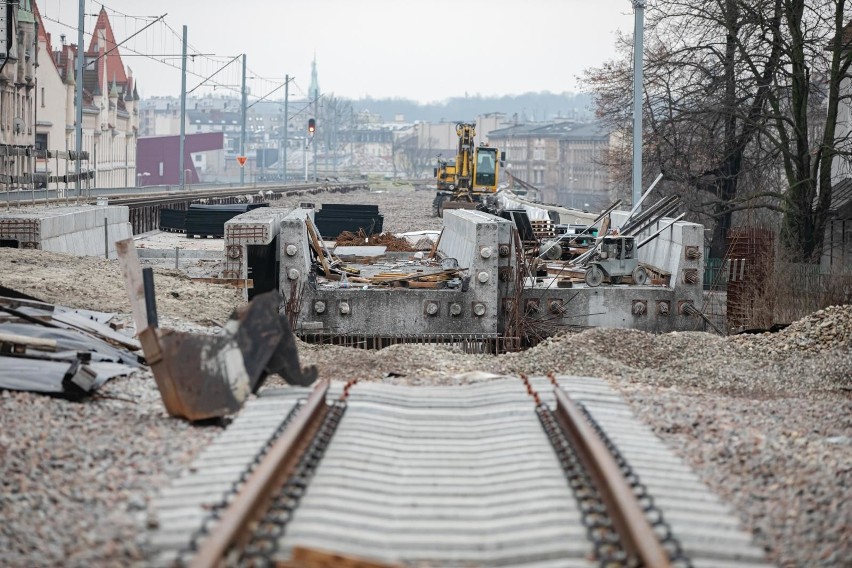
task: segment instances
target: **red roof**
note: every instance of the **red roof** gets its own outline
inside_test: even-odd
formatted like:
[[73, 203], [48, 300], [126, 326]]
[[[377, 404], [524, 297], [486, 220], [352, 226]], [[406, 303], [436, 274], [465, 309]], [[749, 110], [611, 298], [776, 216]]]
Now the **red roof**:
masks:
[[[106, 10], [102, 7], [93, 31], [91, 40], [86, 55], [96, 57], [102, 52], [107, 52], [112, 49], [110, 53], [99, 59], [97, 68], [99, 85], [103, 72], [103, 65], [106, 64], [107, 80], [110, 84], [114, 80], [119, 84], [127, 84], [127, 78], [122, 60], [118, 49], [114, 49], [117, 44]], [[109, 84], [105, 85], [100, 85], [101, 91], [106, 94], [109, 90]], [[105, 45], [98, 45], [102, 29], [105, 41]]]

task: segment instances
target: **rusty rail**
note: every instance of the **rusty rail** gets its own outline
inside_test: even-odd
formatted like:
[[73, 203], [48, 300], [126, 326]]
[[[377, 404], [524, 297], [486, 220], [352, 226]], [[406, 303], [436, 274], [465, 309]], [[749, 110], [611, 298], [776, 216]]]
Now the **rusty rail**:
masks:
[[326, 396], [330, 382], [324, 379], [315, 388], [298, 414], [274, 443], [264, 458], [247, 480], [236, 498], [224, 512], [219, 522], [199, 547], [198, 552], [189, 564], [194, 568], [222, 566], [227, 555], [236, 547], [243, 546], [250, 538], [253, 524], [262, 516], [274, 494], [287, 479], [327, 413]]
[[561, 388], [555, 387], [554, 391], [557, 403], [555, 414], [565, 433], [591, 477], [603, 501], [615, 529], [628, 556], [638, 560], [640, 565], [650, 568], [667, 568], [671, 565], [667, 553], [651, 526], [633, 492], [621, 472], [615, 460], [602, 441], [587, 421], [578, 407]]

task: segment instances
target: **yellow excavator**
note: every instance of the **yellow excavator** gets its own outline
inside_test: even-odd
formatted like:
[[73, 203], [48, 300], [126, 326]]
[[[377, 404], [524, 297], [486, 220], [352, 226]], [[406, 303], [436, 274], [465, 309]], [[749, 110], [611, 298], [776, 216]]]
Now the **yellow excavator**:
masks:
[[498, 159], [498, 149], [485, 144], [475, 145], [475, 123], [456, 123], [456, 131], [458, 138], [458, 148], [455, 161], [440, 161], [433, 172], [437, 180], [436, 189], [436, 196], [433, 202], [433, 213], [442, 218], [444, 209], [458, 208], [475, 209], [482, 200], [483, 196], [496, 193], [500, 167], [505, 160], [505, 152], [501, 152]]

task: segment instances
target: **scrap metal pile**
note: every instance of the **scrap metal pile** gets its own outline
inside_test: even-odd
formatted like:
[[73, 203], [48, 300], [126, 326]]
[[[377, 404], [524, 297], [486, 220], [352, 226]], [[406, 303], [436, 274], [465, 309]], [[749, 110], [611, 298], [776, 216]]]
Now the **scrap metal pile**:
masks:
[[[624, 222], [618, 228], [612, 227], [611, 214], [622, 202], [616, 201], [588, 225], [575, 230], [564, 228], [559, 234], [550, 222], [541, 222], [531, 225], [536, 239], [533, 243], [534, 247], [526, 251], [537, 273], [555, 278], [560, 286], [570, 286], [575, 282], [583, 282], [590, 287], [596, 287], [605, 282], [612, 284], [665, 285], [669, 284], [670, 274], [664, 270], [638, 260], [638, 250], [655, 239], [665, 230], [684, 217], [685, 213], [670, 220], [640, 240], [639, 236], [675, 212], [680, 206], [680, 196], [672, 196], [661, 199], [643, 211], [639, 211], [642, 200], [633, 208]], [[653, 184], [645, 194], [643, 200], [653, 188]]]
[[48, 304], [16, 290], [0, 287], [0, 389], [38, 392], [81, 401], [111, 378], [132, 373], [149, 365], [166, 409], [170, 415], [194, 421], [221, 417], [238, 411], [250, 394], [256, 392], [269, 374], [278, 374], [291, 385], [308, 386], [317, 379], [316, 367], [301, 369], [294, 337], [288, 319], [278, 313], [282, 296], [276, 291], [256, 296], [251, 303], [236, 310], [217, 335], [159, 329], [152, 268], [142, 270], [131, 238], [116, 243], [133, 313], [137, 339], [113, 329], [108, 324], [115, 314], [73, 309]]
[[136, 353], [141, 347], [138, 341], [115, 330], [108, 325], [115, 314], [73, 309], [49, 304], [14, 290], [3, 287], [0, 291], [0, 388], [44, 393], [79, 401], [92, 393], [111, 378], [129, 374], [142, 367], [141, 359]]

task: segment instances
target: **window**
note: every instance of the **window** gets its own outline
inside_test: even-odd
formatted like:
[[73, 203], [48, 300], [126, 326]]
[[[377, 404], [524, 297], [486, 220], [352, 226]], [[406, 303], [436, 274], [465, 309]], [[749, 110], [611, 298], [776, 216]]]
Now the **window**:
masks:
[[36, 150], [48, 150], [48, 133], [36, 133], [35, 140], [35, 146]]
[[496, 149], [490, 148], [478, 148], [476, 155], [475, 184], [482, 186], [490, 186], [495, 184], [495, 179]]

